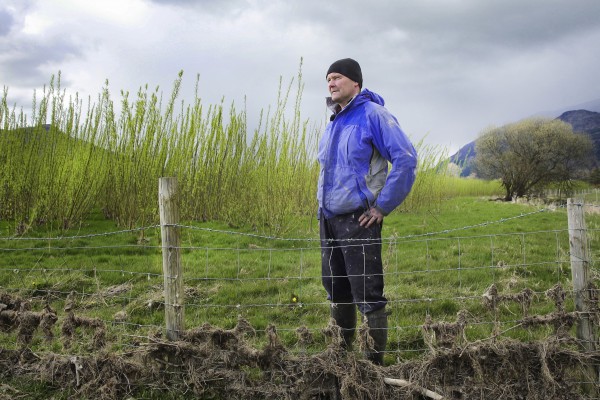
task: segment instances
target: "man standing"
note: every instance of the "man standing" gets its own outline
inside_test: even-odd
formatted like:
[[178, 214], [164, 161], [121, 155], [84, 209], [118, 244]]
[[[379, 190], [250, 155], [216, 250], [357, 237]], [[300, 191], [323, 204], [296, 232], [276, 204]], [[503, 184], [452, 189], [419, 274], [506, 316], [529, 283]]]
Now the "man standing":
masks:
[[[318, 156], [320, 167], [318, 193], [322, 263], [322, 282], [331, 303], [331, 316], [342, 330], [345, 347], [350, 348], [354, 337], [356, 322], [356, 306], [366, 320], [375, 348], [367, 354], [367, 358], [376, 364], [383, 365], [383, 354], [387, 341], [387, 313], [385, 309], [387, 301], [383, 294], [383, 269], [381, 253], [381, 232], [383, 219], [407, 197], [415, 180], [417, 157], [415, 149], [401, 129], [396, 119], [384, 106], [384, 98], [366, 89], [362, 89], [363, 78], [360, 66], [354, 59], [346, 58], [334, 62], [329, 68], [326, 75], [329, 93], [328, 104], [333, 113], [319, 144]], [[388, 161], [392, 165], [388, 174]]]

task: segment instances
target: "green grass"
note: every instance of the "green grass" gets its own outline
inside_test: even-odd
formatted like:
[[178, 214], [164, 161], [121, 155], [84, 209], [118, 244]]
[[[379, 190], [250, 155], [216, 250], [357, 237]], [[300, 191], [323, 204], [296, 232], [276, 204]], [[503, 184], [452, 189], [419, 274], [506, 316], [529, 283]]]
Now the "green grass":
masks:
[[[490, 201], [486, 198], [469, 197], [447, 200], [439, 212], [394, 213], [386, 218], [383, 235], [386, 239], [383, 252], [386, 277], [385, 293], [390, 303], [390, 350], [403, 350], [399, 356], [408, 357], [425, 349], [420, 328], [428, 314], [435, 321], [454, 322], [458, 310], [468, 310], [470, 323], [466, 333], [470, 341], [491, 337], [494, 315], [482, 306], [481, 295], [493, 283], [502, 294], [515, 294], [528, 287], [536, 293], [530, 314], [547, 314], [555, 307], [543, 293], [559, 282], [567, 292], [571, 290], [566, 209], [538, 212], [536, 207]], [[41, 309], [46, 299], [58, 312], [57, 337], [66, 297], [72, 292], [76, 293], [76, 313], [106, 321], [113, 349], [127, 347], [123, 334], [144, 335], [164, 328], [164, 311], [162, 305], [162, 260], [158, 227], [136, 232], [128, 231], [107, 235], [103, 233], [118, 231], [114, 225], [96, 213], [76, 230], [65, 232], [61, 240], [2, 240], [0, 263], [0, 289], [10, 294], [32, 299], [34, 308]], [[233, 328], [239, 316], [247, 318], [256, 330], [262, 331], [270, 324], [276, 325], [285, 344], [293, 347], [296, 343], [295, 328], [305, 325], [317, 335], [327, 325], [329, 310], [320, 281], [320, 254], [315, 230], [301, 229], [277, 240], [254, 235], [251, 230], [232, 230], [228, 226], [216, 223], [192, 223], [182, 229], [182, 264], [186, 290], [185, 327], [192, 328], [207, 322], [223, 328]], [[499, 318], [506, 330], [522, 317], [518, 303], [506, 303], [499, 308]], [[597, 229], [600, 219], [594, 214], [587, 214], [586, 220], [590, 233], [592, 258], [599, 252]], [[507, 336], [525, 340], [532, 338], [532, 330], [512, 329]], [[125, 310], [129, 316], [125, 324], [112, 325], [115, 313]], [[127, 285], [128, 290], [112, 295], [110, 289], [118, 285]], [[52, 233], [39, 230], [31, 232], [31, 237], [43, 238]], [[10, 345], [12, 335], [2, 334], [4, 345]], [[297, 225], [308, 226], [311, 221], [299, 221]], [[84, 339], [80, 350], [87, 349]]]

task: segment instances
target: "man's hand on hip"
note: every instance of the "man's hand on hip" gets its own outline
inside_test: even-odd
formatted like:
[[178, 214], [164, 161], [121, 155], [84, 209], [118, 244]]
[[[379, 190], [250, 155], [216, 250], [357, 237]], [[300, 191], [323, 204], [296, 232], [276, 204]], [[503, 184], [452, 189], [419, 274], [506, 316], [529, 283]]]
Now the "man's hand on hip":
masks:
[[373, 207], [363, 213], [359, 218], [359, 225], [368, 228], [374, 223], [381, 224], [384, 217], [382, 213]]

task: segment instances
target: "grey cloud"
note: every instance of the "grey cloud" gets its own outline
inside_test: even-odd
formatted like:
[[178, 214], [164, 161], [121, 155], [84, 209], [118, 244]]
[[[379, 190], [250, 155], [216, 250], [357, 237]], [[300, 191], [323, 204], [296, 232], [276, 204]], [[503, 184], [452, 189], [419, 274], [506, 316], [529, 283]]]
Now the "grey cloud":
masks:
[[[483, 83], [473, 79], [472, 74], [488, 76], [490, 80], [502, 80], [502, 65], [516, 65], [526, 59], [540, 59], [547, 49], [556, 49], [558, 43], [565, 42], [567, 47], [571, 44], [580, 42], [600, 31], [600, 2], [593, 0], [576, 0], [569, 2], [541, 0], [522, 1], [518, 0], [486, 1], [473, 0], [447, 1], [426, 0], [415, 2], [380, 1], [366, 6], [363, 1], [349, 0], [342, 6], [333, 2], [324, 6], [320, 0], [305, 0], [305, 7], [290, 4], [284, 11], [298, 23], [311, 23], [334, 38], [338, 45], [329, 49], [333, 53], [330, 60], [347, 56], [355, 56], [363, 67], [368, 88], [379, 79], [370, 73], [386, 77], [385, 84], [419, 93], [430, 89], [442, 97], [455, 98], [470, 92], [464, 87], [470, 82]], [[473, 92], [481, 92], [482, 87]], [[493, 83], [484, 81], [487, 86]], [[486, 90], [493, 91], [490, 85]]]
[[[59, 40], [52, 38], [44, 42], [40, 42], [15, 38], [5, 38], [0, 41], [0, 74], [4, 79], [20, 86], [37, 86], [49, 81], [50, 76], [45, 68], [49, 64], [58, 63], [71, 57], [76, 57], [82, 55], [82, 50], [71, 40], [67, 39]], [[51, 73], [58, 73], [58, 71], [52, 71]]]
[[189, 8], [202, 11], [210, 14], [219, 15], [224, 15], [237, 14], [241, 13], [243, 9], [247, 9], [250, 5], [247, 0], [148, 0], [149, 2], [165, 6], [172, 6], [185, 8]]
[[[291, 2], [287, 10], [293, 17], [324, 26], [333, 35], [376, 44], [379, 40], [386, 40], [390, 32], [397, 31], [405, 33], [413, 49], [430, 48], [443, 52], [454, 52], [477, 53], [483, 48], [495, 47], [517, 49], [535, 47], [569, 36], [600, 27], [600, 2], [593, 0], [576, 0], [568, 2], [540, 0], [525, 1], [517, 0], [491, 1], [467, 0], [458, 2], [422, 1], [410, 3], [391, 1], [373, 3], [367, 7], [363, 1], [346, 1], [342, 7], [337, 3], [322, 4], [321, 0], [305, 0], [305, 6], [299, 7]], [[359, 12], [347, 12], [352, 9]]]
[[436, 50], [435, 54], [455, 54], [477, 62], [482, 57], [496, 57], [511, 53], [534, 53], [561, 40], [570, 38], [590, 30], [600, 28], [600, 21], [589, 16], [600, 14], [600, 3], [588, 3], [588, 7], [576, 7], [580, 2], [565, 3], [547, 2], [523, 2], [513, 3], [508, 1], [500, 3], [481, 3], [460, 9], [446, 9], [443, 14], [427, 14], [434, 20], [427, 23], [421, 20], [412, 28], [418, 37], [425, 40], [430, 50]]
[[0, 9], [0, 36], [4, 36], [8, 34], [10, 32], [11, 28], [14, 23], [14, 21], [13, 17], [8, 11]]
[[0, 6], [0, 36], [6, 35], [15, 27], [23, 24], [25, 14], [31, 9], [34, 4], [34, 0], [3, 0]]

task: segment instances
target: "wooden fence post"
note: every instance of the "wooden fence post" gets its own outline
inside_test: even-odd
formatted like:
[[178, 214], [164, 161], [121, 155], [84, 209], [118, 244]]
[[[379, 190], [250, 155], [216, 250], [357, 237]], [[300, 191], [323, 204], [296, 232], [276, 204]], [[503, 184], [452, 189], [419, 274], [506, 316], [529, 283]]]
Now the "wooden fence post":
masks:
[[[586, 227], [584, 215], [583, 200], [568, 198], [567, 202], [568, 222], [571, 266], [574, 295], [575, 307], [580, 316], [577, 327], [577, 338], [580, 341], [585, 352], [595, 352], [597, 345], [596, 327], [590, 317], [590, 291], [588, 277], [590, 262]], [[589, 365], [586, 372], [587, 377], [591, 380], [592, 385], [587, 388], [595, 391], [594, 386], [598, 384], [598, 370], [597, 366]]]
[[162, 245], [163, 272], [164, 278], [165, 320], [168, 340], [178, 340], [184, 329], [184, 290], [181, 263], [180, 246], [179, 219], [178, 201], [179, 197], [177, 181], [176, 177], [164, 177], [159, 179], [159, 205]]

